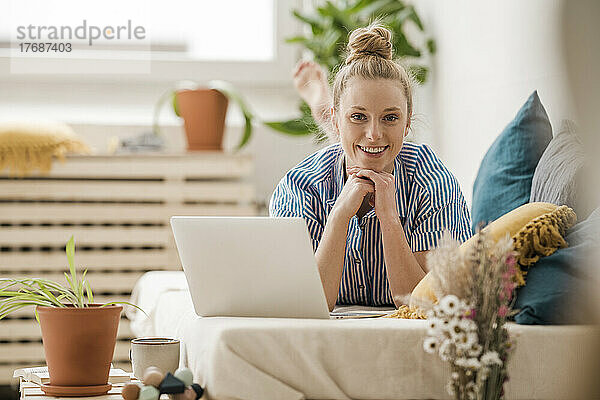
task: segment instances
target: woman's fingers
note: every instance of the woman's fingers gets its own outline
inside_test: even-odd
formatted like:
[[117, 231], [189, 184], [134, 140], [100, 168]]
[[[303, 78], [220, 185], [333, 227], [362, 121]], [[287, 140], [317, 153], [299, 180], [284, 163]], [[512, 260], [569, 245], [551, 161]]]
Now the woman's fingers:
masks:
[[379, 186], [383, 187], [387, 186], [390, 182], [388, 178], [387, 177], [383, 177], [380, 173], [375, 172], [371, 170], [363, 169], [362, 169], [356, 173], [357, 178], [358, 177], [364, 177], [369, 179], [374, 182], [375, 186]]

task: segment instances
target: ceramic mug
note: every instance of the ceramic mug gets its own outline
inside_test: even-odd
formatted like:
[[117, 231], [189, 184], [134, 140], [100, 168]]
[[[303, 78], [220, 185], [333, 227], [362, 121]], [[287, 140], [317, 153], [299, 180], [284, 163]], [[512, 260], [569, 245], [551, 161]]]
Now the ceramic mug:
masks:
[[174, 373], [179, 366], [180, 347], [180, 343], [179, 339], [155, 337], [147, 337], [143, 338], [136, 338], [131, 340], [130, 359], [132, 366], [134, 375], [137, 379], [142, 380], [144, 372], [148, 367], [153, 366], [157, 367], [165, 373], [169, 372]]

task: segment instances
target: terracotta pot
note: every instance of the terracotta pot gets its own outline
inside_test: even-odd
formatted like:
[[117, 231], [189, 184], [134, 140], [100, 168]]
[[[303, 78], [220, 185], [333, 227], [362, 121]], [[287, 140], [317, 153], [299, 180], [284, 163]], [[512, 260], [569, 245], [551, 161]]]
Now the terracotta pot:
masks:
[[90, 307], [82, 308], [69, 307], [65, 308], [37, 306], [39, 317], [46, 360], [49, 370], [50, 384], [57, 386], [80, 386], [103, 385], [107, 384], [116, 341], [118, 327], [122, 306], [111, 306], [101, 307], [96, 303]]
[[221, 92], [214, 89], [197, 89], [195, 90], [181, 90], [176, 92], [176, 100], [180, 116], [183, 117], [189, 151], [200, 150], [222, 150], [222, 145], [225, 120], [228, 104], [228, 99]]

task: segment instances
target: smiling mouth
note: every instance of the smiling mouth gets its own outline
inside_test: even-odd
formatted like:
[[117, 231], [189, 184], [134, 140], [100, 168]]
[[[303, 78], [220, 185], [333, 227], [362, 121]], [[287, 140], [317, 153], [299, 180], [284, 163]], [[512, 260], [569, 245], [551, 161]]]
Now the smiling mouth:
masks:
[[374, 147], [375, 146], [364, 146], [358, 145], [359, 148], [364, 152], [368, 154], [372, 154], [377, 155], [375, 154], [380, 154], [386, 150], [389, 146], [390, 145]]

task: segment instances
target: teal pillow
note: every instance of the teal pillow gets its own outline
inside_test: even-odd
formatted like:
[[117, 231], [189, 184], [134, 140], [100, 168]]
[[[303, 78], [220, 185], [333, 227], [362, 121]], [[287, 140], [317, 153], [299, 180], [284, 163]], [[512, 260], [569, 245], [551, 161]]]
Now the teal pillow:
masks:
[[597, 289], [596, 275], [592, 268], [597, 268], [597, 264], [591, 261], [592, 252], [597, 245], [600, 235], [600, 209], [596, 209], [585, 221], [579, 223], [569, 230], [565, 238], [570, 247], [557, 250], [551, 255], [540, 259], [535, 265], [529, 268], [526, 277], [526, 285], [517, 290], [514, 308], [520, 310], [514, 317], [515, 321], [520, 324], [566, 324], [589, 323], [592, 312], [589, 308], [590, 302], [589, 295]]
[[486, 224], [494, 220], [520, 206], [529, 202], [531, 191], [533, 175], [539, 160], [552, 137], [552, 128], [545, 110], [535, 90], [521, 108], [513, 120], [505, 128], [488, 150], [480, 166], [474, 185], [472, 203], [472, 228], [474, 234], [479, 223]]

